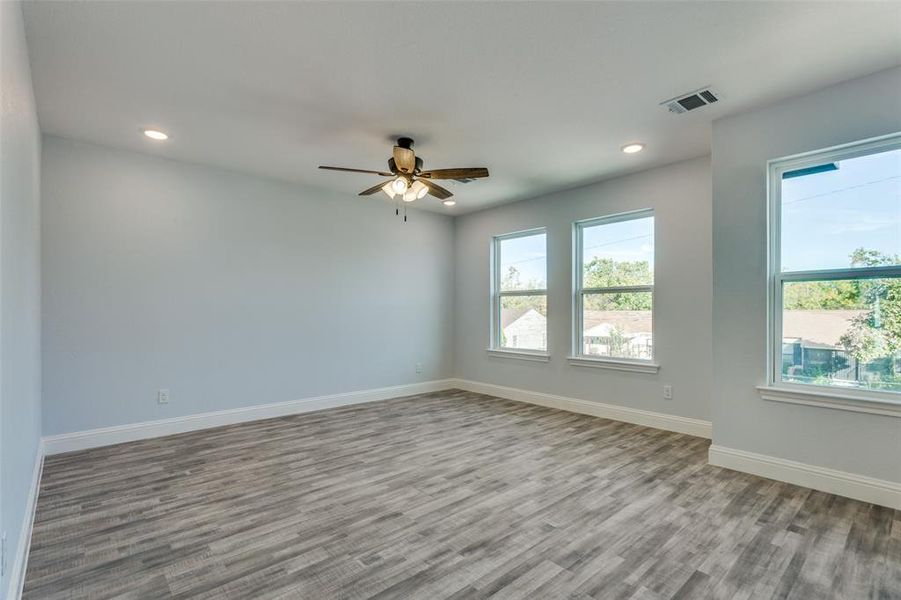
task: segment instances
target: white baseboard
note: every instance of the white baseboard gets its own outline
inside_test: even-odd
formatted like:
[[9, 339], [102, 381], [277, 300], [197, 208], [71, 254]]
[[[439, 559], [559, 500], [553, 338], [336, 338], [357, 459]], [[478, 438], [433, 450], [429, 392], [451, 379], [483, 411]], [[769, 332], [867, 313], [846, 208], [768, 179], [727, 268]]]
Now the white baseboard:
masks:
[[707, 421], [632, 408], [513, 388], [504, 386], [460, 379], [454, 379], [454, 387], [469, 391], [542, 406], [650, 427], [710, 439], [712, 434], [712, 423]]
[[[891, 508], [901, 511], [901, 484], [774, 457], [712, 445], [709, 451], [709, 464], [789, 483]], [[492, 384], [461, 379], [450, 380], [454, 387], [477, 393], [584, 414], [707, 438], [711, 439], [712, 427], [710, 422], [701, 420], [525, 390]]]
[[285, 402], [273, 403], [158, 420], [43, 437], [45, 454], [50, 455], [139, 440], [246, 422], [382, 400], [443, 390], [453, 387], [453, 380], [436, 380], [425, 382], [320, 396]]
[[39, 440], [35, 458], [32, 478], [18, 540], [10, 571], [6, 593], [3, 597], [12, 600], [19, 600], [23, 590], [28, 557], [30, 548], [31, 538], [42, 472], [43, 463], [45, 454], [42, 441]]
[[897, 483], [793, 461], [716, 445], [712, 445], [709, 450], [709, 464], [834, 494], [895, 509], [901, 511], [901, 483]]

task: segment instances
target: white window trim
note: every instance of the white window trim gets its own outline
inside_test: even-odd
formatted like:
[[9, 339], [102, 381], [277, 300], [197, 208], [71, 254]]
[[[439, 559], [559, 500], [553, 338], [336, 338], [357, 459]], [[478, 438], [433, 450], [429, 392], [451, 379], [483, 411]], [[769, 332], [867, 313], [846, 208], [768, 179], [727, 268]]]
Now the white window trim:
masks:
[[767, 384], [757, 388], [762, 399], [766, 400], [901, 417], [901, 394], [875, 390], [845, 389], [837, 387], [787, 382], [781, 381], [782, 307], [782, 283], [798, 281], [870, 278], [901, 275], [901, 266], [875, 267], [848, 269], [830, 269], [781, 273], [781, 188], [782, 176], [785, 172], [901, 148], [901, 134], [896, 133], [867, 140], [768, 161], [767, 166], [768, 181], [767, 222], [768, 273], [767, 280]]
[[901, 417], [901, 401], [888, 399], [874, 399], [864, 394], [856, 394], [857, 390], [843, 390], [839, 389], [837, 393], [825, 386], [786, 383], [775, 386], [758, 386], [758, 392], [761, 398], [765, 400], [795, 404], [815, 406], [858, 412]]
[[649, 360], [603, 357], [598, 357], [586, 355], [580, 356], [568, 356], [567, 360], [570, 365], [584, 367], [600, 368], [613, 370], [655, 374], [659, 369], [659, 364]]
[[[651, 207], [607, 216], [583, 220], [573, 223], [573, 247], [572, 256], [573, 273], [572, 354], [566, 358], [571, 366], [589, 367], [645, 373], [657, 373], [659, 365], [656, 361], [656, 343], [652, 343], [652, 355], [650, 359], [633, 359], [622, 357], [602, 357], [584, 354], [582, 342], [583, 316], [583, 297], [586, 293], [635, 292], [650, 292], [652, 296], [652, 332], [656, 331], [654, 300], [654, 285], [630, 286], [602, 288], [583, 288], [583, 264], [582, 247], [584, 228], [594, 226], [650, 217], [654, 217], [654, 211]], [[656, 220], [655, 218], [654, 250], [656, 255]]]
[[[500, 345], [501, 335], [501, 322], [500, 318], [501, 298], [507, 296], [519, 296], [544, 295], [549, 306], [548, 289], [520, 290], [501, 292], [500, 287], [501, 280], [500, 265], [500, 245], [502, 241], [541, 234], [545, 234], [545, 272], [547, 277], [547, 232], [545, 227], [535, 228], [492, 237], [490, 262], [491, 274], [491, 283], [490, 287], [491, 305], [489, 344], [486, 350], [491, 356], [541, 362], [547, 362], [551, 359], [548, 351], [504, 347]], [[547, 338], [549, 340], [550, 319], [546, 318]]]
[[489, 355], [500, 358], [516, 359], [537, 362], [549, 362], [550, 358], [550, 353], [537, 350], [533, 351], [521, 349], [512, 349], [492, 348], [490, 347], [486, 349]]

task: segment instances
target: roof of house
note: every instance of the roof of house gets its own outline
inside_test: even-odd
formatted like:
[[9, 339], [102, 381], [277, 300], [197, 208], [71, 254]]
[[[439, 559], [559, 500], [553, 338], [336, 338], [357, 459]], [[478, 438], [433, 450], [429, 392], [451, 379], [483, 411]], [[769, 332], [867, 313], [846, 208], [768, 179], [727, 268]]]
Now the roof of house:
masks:
[[849, 329], [853, 318], [866, 312], [861, 310], [788, 310], [783, 312], [783, 339], [794, 338], [801, 339], [806, 346], [835, 347], [841, 347], [840, 339]]
[[630, 311], [626, 310], [606, 311], [585, 310], [583, 314], [583, 326], [585, 335], [603, 337], [609, 334], [610, 329], [614, 328], [623, 334], [648, 333], [652, 331], [652, 311]]
[[540, 315], [533, 307], [522, 307], [518, 308], [501, 309], [501, 328], [505, 329], [510, 325], [518, 320], [530, 311], [533, 311]]

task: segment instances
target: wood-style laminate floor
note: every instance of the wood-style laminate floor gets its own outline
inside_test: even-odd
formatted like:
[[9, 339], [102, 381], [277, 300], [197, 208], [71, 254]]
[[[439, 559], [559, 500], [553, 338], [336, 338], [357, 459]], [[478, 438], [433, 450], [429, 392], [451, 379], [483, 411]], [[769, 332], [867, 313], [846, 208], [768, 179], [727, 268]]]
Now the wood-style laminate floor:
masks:
[[296, 598], [318, 600], [334, 598], [454, 598], [701, 599], [706, 598], [901, 599], [901, 512], [706, 465], [708, 440], [458, 391], [451, 391], [262, 421], [48, 457], [45, 463], [25, 587], [24, 598]]

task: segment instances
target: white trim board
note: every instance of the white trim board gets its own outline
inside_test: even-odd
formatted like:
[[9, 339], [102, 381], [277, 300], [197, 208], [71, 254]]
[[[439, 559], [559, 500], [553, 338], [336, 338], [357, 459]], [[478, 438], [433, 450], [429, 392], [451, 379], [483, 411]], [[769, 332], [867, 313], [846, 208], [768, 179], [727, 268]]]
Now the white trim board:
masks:
[[660, 429], [711, 439], [712, 433], [711, 422], [697, 419], [584, 400], [462, 379], [456, 379], [453, 386], [464, 390], [537, 405]]
[[6, 593], [3, 597], [12, 600], [19, 600], [23, 590], [35, 514], [43, 466], [45, 451], [42, 440], [39, 440], [34, 463], [34, 469], [18, 541], [9, 574]]
[[901, 483], [897, 483], [765, 455], [711, 444], [709, 451], [709, 464], [838, 495], [895, 509], [901, 511]]
[[327, 409], [438, 391], [453, 387], [453, 380], [436, 380], [432, 381], [312, 397], [303, 399], [189, 415], [167, 419], [136, 423], [43, 437], [45, 454], [50, 455], [175, 434], [228, 425]]

